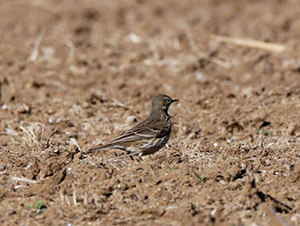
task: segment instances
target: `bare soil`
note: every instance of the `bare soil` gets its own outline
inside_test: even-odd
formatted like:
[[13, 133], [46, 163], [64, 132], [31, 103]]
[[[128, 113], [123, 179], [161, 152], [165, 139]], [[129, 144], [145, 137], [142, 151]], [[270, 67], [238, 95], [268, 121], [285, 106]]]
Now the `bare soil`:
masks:
[[[291, 0], [241, 1], [226, 1], [212, 0], [194, 1], [166, 0], [162, 1], [148, 0], [77, 1], [73, 0], [21, 0], [23, 1], [0, 1], [0, 65], [1, 87], [0, 136], [0, 225], [300, 225], [300, 57], [300, 2]], [[154, 155], [145, 157], [143, 161], [132, 160], [128, 157], [117, 159], [123, 152], [116, 150], [99, 152], [88, 156], [83, 153], [90, 148], [110, 140], [146, 117], [153, 97], [161, 92], [181, 100], [169, 110], [173, 121], [174, 129], [168, 146]], [[213, 35], [244, 38], [285, 45], [285, 51], [278, 52], [243, 46], [222, 43], [213, 39]]]

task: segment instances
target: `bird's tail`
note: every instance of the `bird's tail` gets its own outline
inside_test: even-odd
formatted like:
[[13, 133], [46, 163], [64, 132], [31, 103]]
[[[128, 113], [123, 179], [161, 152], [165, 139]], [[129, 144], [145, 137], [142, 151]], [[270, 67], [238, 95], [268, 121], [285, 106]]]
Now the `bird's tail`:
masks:
[[110, 148], [114, 146], [114, 144], [108, 144], [101, 146], [91, 149], [89, 149], [86, 153], [86, 154], [90, 154], [98, 151], [103, 150]]

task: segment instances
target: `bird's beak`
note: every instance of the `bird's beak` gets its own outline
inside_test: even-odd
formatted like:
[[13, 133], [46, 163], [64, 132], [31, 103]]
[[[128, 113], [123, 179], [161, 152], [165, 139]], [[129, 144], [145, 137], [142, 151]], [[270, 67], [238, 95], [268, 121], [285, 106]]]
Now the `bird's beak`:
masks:
[[180, 100], [178, 99], [172, 99], [172, 103], [177, 102]]

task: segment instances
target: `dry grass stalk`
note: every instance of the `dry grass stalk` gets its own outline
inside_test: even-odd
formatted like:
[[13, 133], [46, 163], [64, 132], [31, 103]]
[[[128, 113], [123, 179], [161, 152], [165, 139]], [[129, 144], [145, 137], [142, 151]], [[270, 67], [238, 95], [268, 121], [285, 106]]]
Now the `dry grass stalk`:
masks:
[[77, 141], [75, 140], [77, 139], [71, 138], [70, 140], [70, 144], [71, 144], [76, 147], [77, 147], [80, 152], [82, 150], [79, 145]]
[[10, 127], [10, 125], [7, 125], [5, 129], [5, 134], [12, 136], [18, 136], [18, 134], [15, 130]]
[[110, 162], [109, 164], [114, 167], [117, 171], [120, 171], [120, 169], [112, 163]]
[[63, 206], [65, 201], [64, 195], [62, 189], [60, 192], [60, 201]]
[[185, 33], [188, 39], [189, 43], [191, 47], [194, 52], [198, 52], [199, 50], [198, 46], [195, 41], [192, 34], [190, 29], [189, 26], [186, 26]]
[[40, 32], [34, 44], [34, 47], [31, 55], [29, 59], [32, 63], [33, 62], [37, 59], [39, 52], [39, 47], [42, 40], [45, 32], [45, 28], [43, 28]]
[[46, 145], [46, 148], [49, 148], [50, 146], [50, 140], [52, 137], [53, 136], [56, 134], [58, 127], [59, 124], [57, 124], [55, 129], [53, 133], [48, 137]]
[[74, 206], [77, 206], [77, 198], [75, 185], [73, 183], [73, 202]]
[[215, 57], [210, 57], [208, 58], [207, 59], [207, 60], [216, 64], [225, 68], [230, 68], [231, 66], [231, 64], [230, 63], [219, 59]]
[[33, 180], [23, 177], [19, 177], [13, 176], [11, 179], [11, 180], [16, 181], [22, 182], [33, 183], [37, 183], [37, 181]]
[[64, 198], [66, 202], [69, 207], [71, 206], [70, 202], [67, 196], [64, 196]]
[[74, 58], [75, 52], [75, 47], [72, 41], [71, 40], [67, 40], [65, 41], [66, 45], [70, 48], [68, 55], [68, 60], [67, 58], [68, 63], [72, 63]]
[[85, 206], [86, 205], [88, 204], [87, 199], [87, 192], [85, 190], [83, 202]]
[[98, 198], [96, 194], [94, 193], [93, 192], [94, 203], [97, 207], [98, 205]]
[[249, 39], [237, 38], [235, 38], [220, 36], [213, 35], [212, 38], [214, 42], [222, 42], [228, 44], [240, 46], [244, 46], [249, 47], [262, 49], [275, 52], [282, 52], [286, 50], [286, 46], [281, 44], [271, 43]]
[[27, 129], [24, 128], [22, 124], [20, 127], [20, 128], [30, 139], [30, 140], [36, 144], [40, 144], [39, 143], [37, 139], [36, 136], [33, 131], [33, 128], [31, 126]]

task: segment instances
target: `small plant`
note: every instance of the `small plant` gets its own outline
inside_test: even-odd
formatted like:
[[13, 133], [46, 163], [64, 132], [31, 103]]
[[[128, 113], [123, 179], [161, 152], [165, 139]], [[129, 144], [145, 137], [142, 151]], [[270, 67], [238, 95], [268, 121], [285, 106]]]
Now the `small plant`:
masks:
[[36, 209], [38, 210], [42, 209], [43, 205], [44, 207], [42, 200], [39, 200], [36, 205]]
[[205, 183], [206, 182], [208, 178], [205, 176], [204, 176], [200, 178], [200, 183]]
[[84, 161], [85, 160], [80, 160], [80, 164], [86, 165], [88, 163]]
[[46, 207], [43, 202], [44, 201], [40, 200], [36, 203], [35, 208], [35, 210], [33, 205], [29, 205], [26, 207], [30, 210], [33, 210], [34, 208], [35, 215], [37, 215], [43, 213], [44, 209], [46, 209]]
[[265, 131], [262, 133], [266, 136], [271, 136], [273, 133], [273, 131]]
[[174, 171], [180, 169], [178, 167], [174, 166], [172, 166], [172, 167], [168, 165], [169, 166], [167, 166], [169, 170]]

